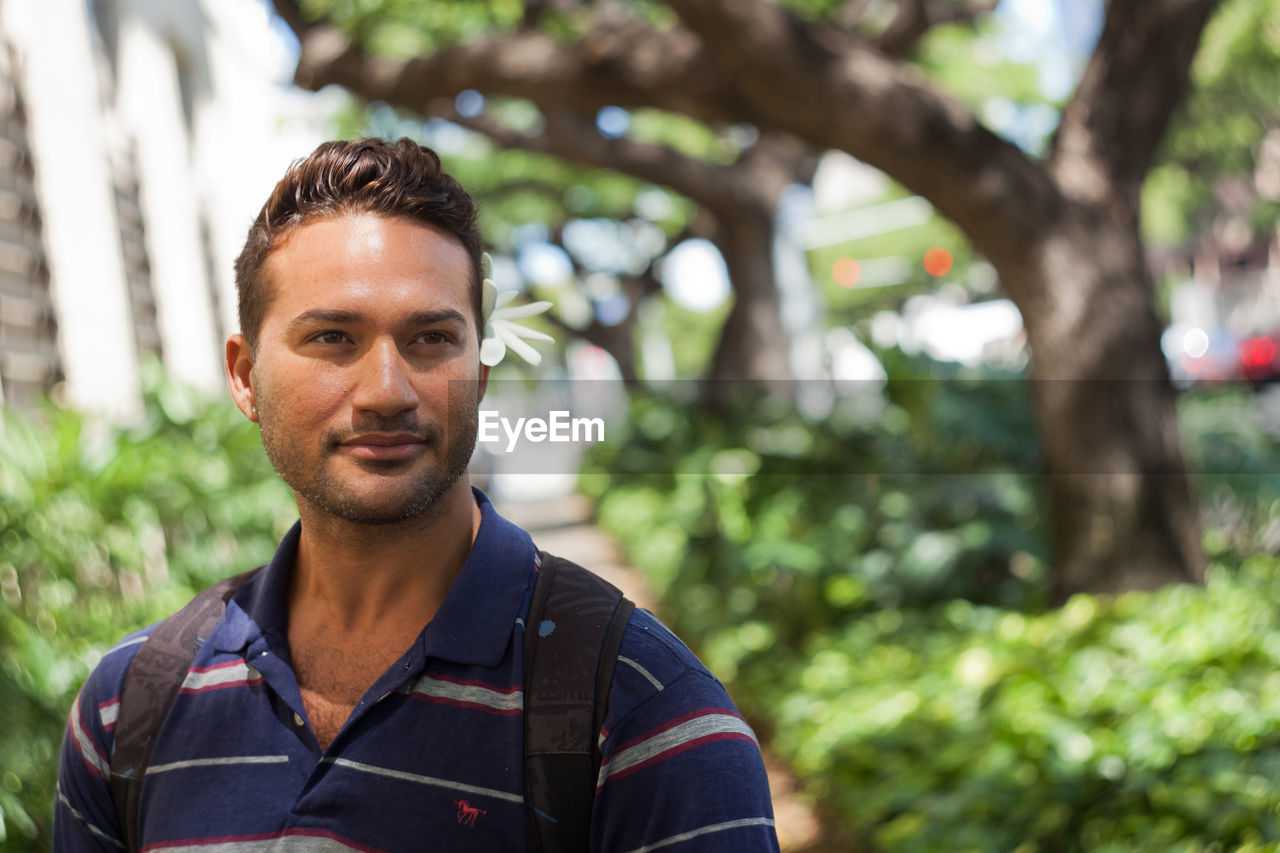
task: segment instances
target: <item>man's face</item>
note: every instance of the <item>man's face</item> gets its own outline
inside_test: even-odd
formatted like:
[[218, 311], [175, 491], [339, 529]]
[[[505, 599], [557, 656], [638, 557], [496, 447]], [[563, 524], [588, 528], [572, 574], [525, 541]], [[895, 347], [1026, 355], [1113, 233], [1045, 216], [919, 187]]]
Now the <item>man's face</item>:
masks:
[[369, 214], [350, 214], [300, 225], [269, 258], [265, 267], [274, 294], [263, 318], [250, 374], [251, 398], [269, 459], [300, 500], [327, 514], [362, 524], [394, 523], [420, 514], [458, 484], [476, 444], [477, 407], [489, 370], [480, 366], [470, 291], [470, 262], [459, 241], [423, 224]]

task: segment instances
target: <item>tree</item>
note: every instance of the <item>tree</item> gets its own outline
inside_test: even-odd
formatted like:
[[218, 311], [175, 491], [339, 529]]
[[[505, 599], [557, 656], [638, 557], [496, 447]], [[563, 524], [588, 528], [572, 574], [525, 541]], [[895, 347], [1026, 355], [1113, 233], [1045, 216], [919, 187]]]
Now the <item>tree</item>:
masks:
[[[748, 121], [765, 133], [797, 137], [816, 150], [839, 148], [887, 173], [954, 221], [998, 271], [1003, 285], [1022, 313], [1032, 353], [1034, 386], [1047, 467], [1056, 599], [1081, 590], [1108, 591], [1198, 579], [1202, 571], [1197, 518], [1179, 443], [1174, 395], [1158, 345], [1160, 330], [1139, 231], [1140, 191], [1167, 125], [1187, 86], [1189, 65], [1215, 0], [1110, 0], [1103, 30], [1046, 157], [1038, 160], [990, 131], [971, 112], [906, 60], [930, 26], [982, 13], [993, 4], [974, 0], [900, 0], [889, 22], [877, 21], [866, 1], [672, 0], [633, 3], [575, 0], [527, 0], [517, 14], [485, 6], [492, 18], [458, 38], [421, 42], [414, 56], [378, 56], [339, 3], [317, 4], [306, 17], [293, 0], [275, 0], [276, 9], [298, 35], [301, 49], [296, 81], [312, 89], [336, 82], [365, 97], [431, 113], [438, 101], [468, 89], [530, 100], [548, 117], [592, 115], [606, 106], [653, 107], [721, 126]], [[463, 4], [436, 3], [439, 15], [456, 15]]]

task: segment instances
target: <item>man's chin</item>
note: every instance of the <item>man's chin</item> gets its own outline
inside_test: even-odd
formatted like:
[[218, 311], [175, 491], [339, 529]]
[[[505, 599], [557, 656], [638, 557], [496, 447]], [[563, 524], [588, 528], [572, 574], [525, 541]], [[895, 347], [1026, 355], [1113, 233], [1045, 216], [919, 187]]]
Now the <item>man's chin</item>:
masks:
[[322, 488], [298, 492], [300, 497], [321, 512], [354, 524], [374, 526], [394, 525], [422, 517], [436, 515], [444, 510], [445, 498], [450, 494], [461, 478], [460, 474], [447, 479], [437, 479], [427, 482], [417, 481], [410, 487], [400, 484], [367, 484], [367, 489], [358, 489], [349, 484], [340, 489]]

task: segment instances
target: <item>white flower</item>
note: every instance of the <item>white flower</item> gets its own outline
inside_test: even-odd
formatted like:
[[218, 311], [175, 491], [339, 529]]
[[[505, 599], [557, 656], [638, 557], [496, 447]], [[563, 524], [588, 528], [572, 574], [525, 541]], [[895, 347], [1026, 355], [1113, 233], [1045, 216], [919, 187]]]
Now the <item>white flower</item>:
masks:
[[539, 365], [543, 356], [525, 340], [553, 343], [555, 338], [515, 322], [542, 313], [552, 306], [549, 301], [539, 301], [520, 306], [506, 307], [518, 293], [514, 290], [499, 292], [489, 275], [490, 262], [487, 253], [484, 258], [482, 314], [485, 321], [484, 336], [480, 350], [481, 363], [490, 367], [497, 365], [503, 359], [508, 348], [532, 365]]

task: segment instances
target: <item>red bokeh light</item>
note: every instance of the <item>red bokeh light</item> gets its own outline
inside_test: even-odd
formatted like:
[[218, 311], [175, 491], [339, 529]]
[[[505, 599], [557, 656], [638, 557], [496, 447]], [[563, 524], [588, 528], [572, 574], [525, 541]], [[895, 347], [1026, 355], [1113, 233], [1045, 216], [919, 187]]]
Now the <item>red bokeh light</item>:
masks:
[[933, 247], [926, 251], [923, 257], [923, 264], [926, 271], [929, 275], [936, 277], [944, 276], [952, 269], [954, 262], [953, 256], [947, 249], [940, 247]]
[[855, 286], [860, 278], [862, 270], [860, 264], [854, 259], [850, 257], [843, 257], [834, 262], [832, 269], [832, 275], [837, 284], [845, 288], [851, 288]]
[[1252, 337], [1244, 340], [1241, 345], [1241, 363], [1247, 367], [1263, 367], [1271, 364], [1277, 354], [1277, 343], [1269, 337]]

